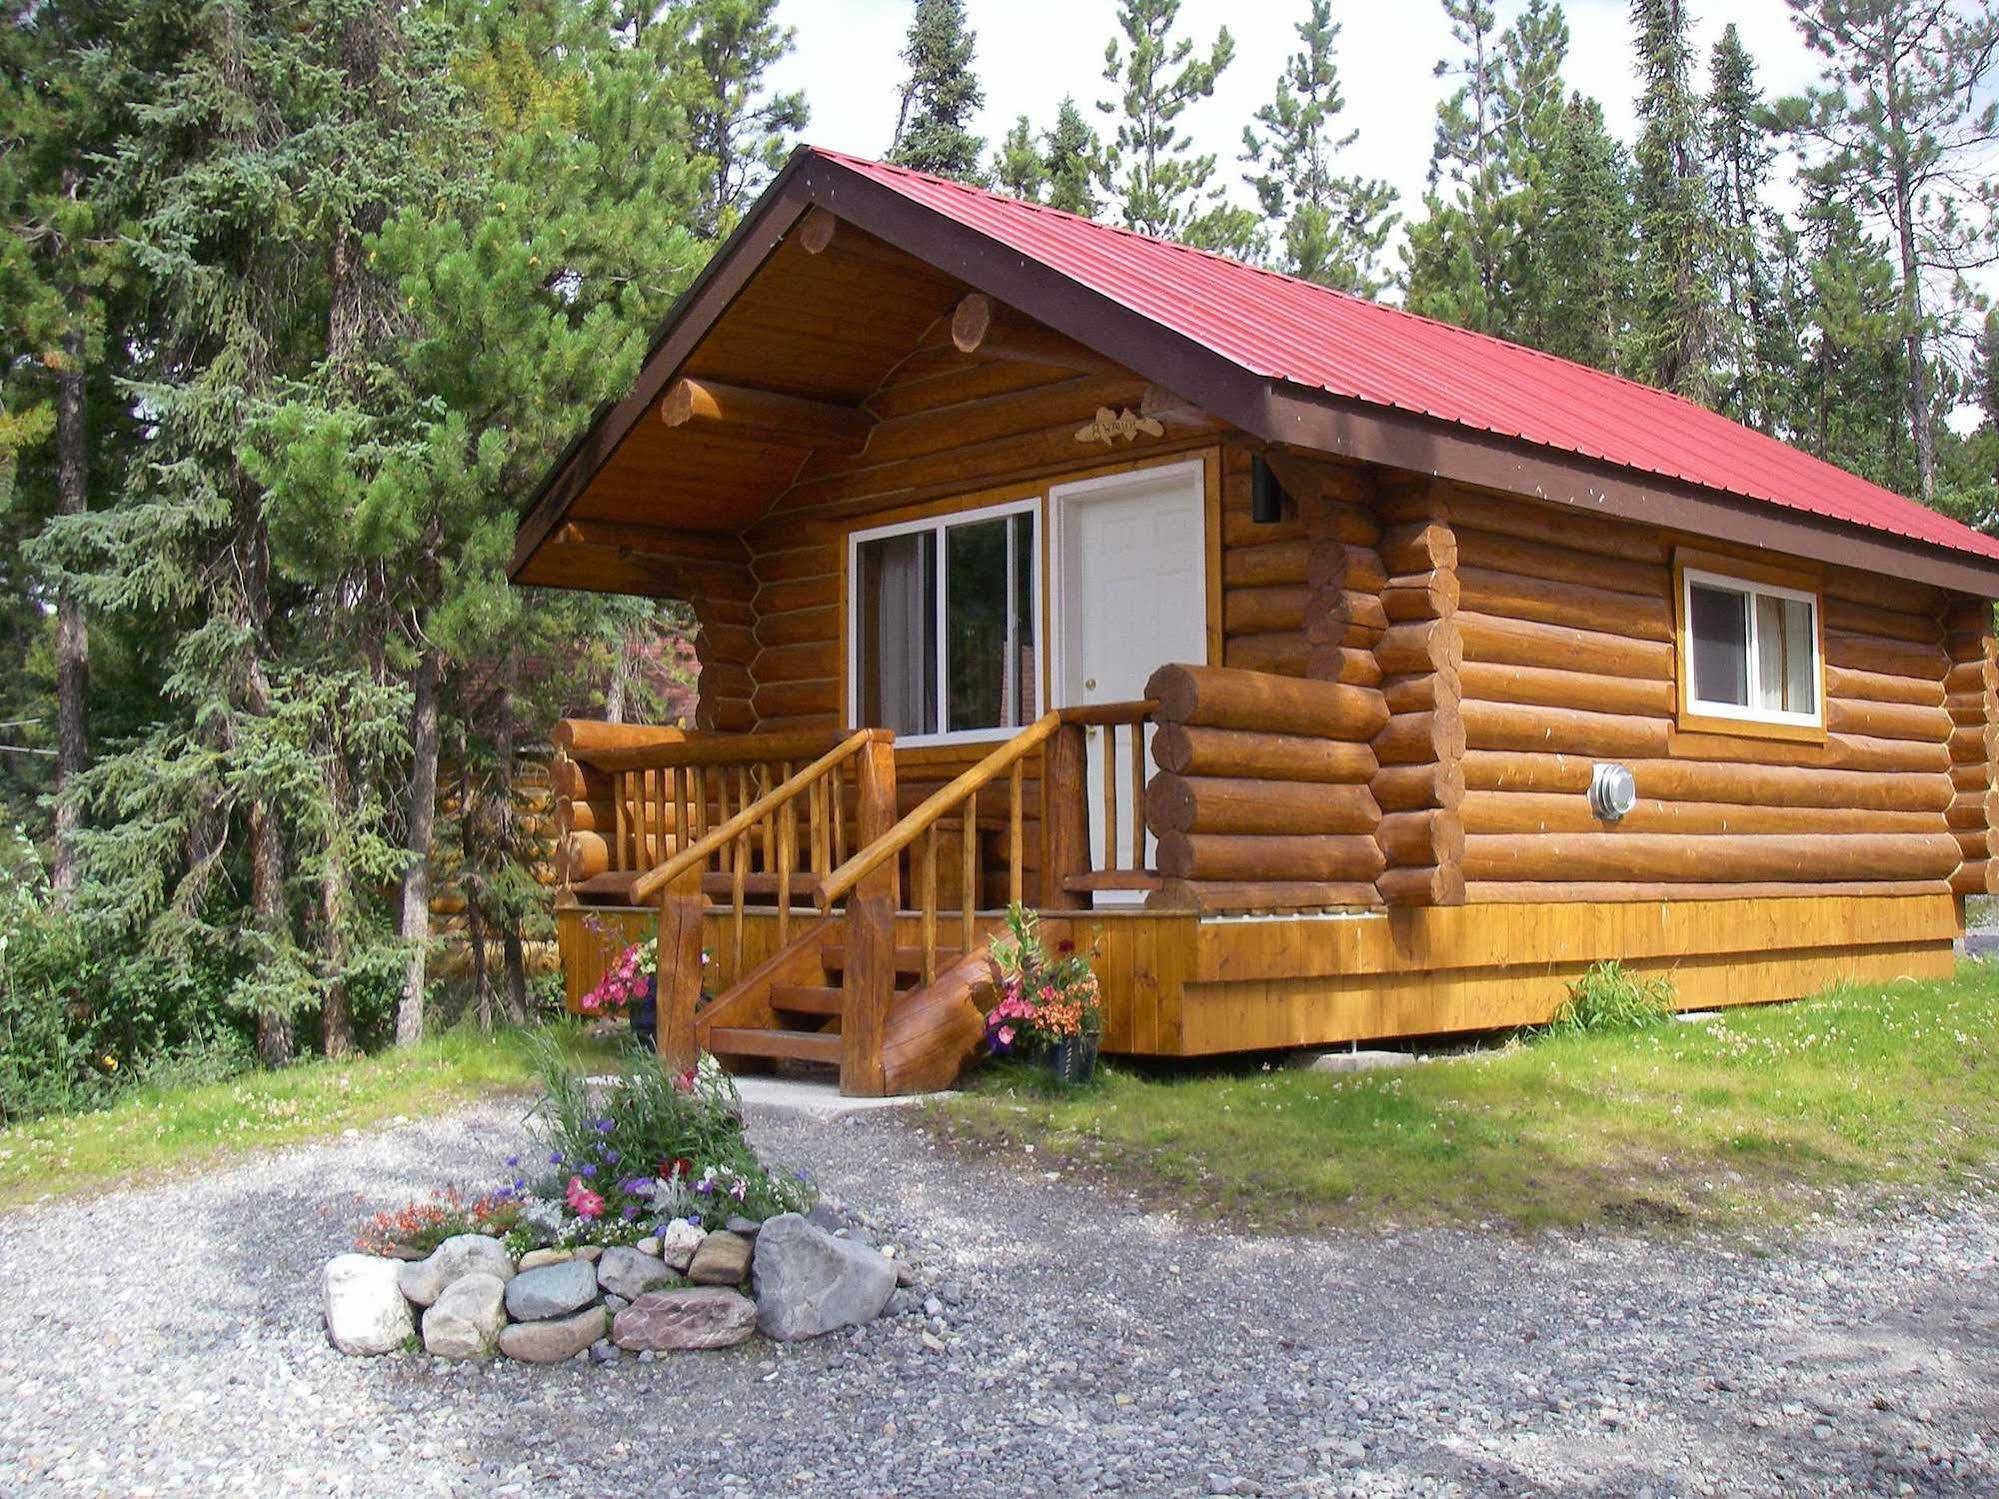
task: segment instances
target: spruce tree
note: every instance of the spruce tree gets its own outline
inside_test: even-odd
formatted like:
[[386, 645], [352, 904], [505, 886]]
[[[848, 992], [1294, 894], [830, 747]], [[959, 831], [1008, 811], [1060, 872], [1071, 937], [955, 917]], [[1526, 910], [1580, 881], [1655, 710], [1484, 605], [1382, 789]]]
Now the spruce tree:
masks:
[[998, 191], [1022, 201], [1039, 203], [1047, 186], [1048, 174], [1028, 116], [1023, 114], [1017, 118], [994, 155], [989, 172], [991, 184]]
[[1621, 147], [1607, 129], [1600, 105], [1577, 94], [1565, 105], [1551, 158], [1548, 219], [1541, 242], [1537, 281], [1547, 298], [1534, 342], [1548, 352], [1608, 371], [1620, 371], [1629, 335], [1635, 243], [1628, 167]]
[[1048, 206], [1093, 219], [1103, 206], [1097, 192], [1099, 161], [1102, 149], [1100, 142], [1072, 97], [1065, 96], [1059, 107], [1055, 126], [1042, 135], [1042, 162], [1048, 182]]
[[1496, 332], [1502, 320], [1503, 265], [1509, 246], [1509, 182], [1503, 140], [1503, 62], [1494, 10], [1485, 0], [1441, 0], [1453, 41], [1463, 50], [1458, 61], [1439, 60], [1434, 76], [1460, 80], [1439, 104], [1423, 215], [1412, 224], [1404, 250], [1408, 309], [1479, 331]]
[[1640, 126], [1636, 152], [1636, 197], [1642, 261], [1635, 372], [1651, 383], [1703, 402], [1713, 399], [1716, 301], [1714, 276], [1718, 236], [1707, 178], [1701, 112], [1691, 84], [1690, 20], [1684, 0], [1632, 0], [1631, 13], [1641, 86], [1636, 108]]
[[1779, 121], [1807, 155], [1810, 178], [1882, 232], [1893, 250], [1903, 380], [1900, 421], [1913, 453], [1914, 491], [1927, 501], [1935, 494], [1937, 430], [1942, 414], [1935, 375], [1938, 348], [1962, 333], [1963, 273], [1993, 262], [1996, 191], [1987, 170], [1990, 150], [1999, 137], [1999, 104], [1990, 97], [1994, 66], [1999, 60], [1999, 10], [1965, 0], [1789, 0], [1795, 20], [1807, 42], [1824, 59], [1820, 86], [1778, 105]]
[[1278, 222], [1280, 268], [1303, 279], [1372, 297], [1383, 288], [1378, 258], [1399, 217], [1394, 211], [1396, 190], [1384, 181], [1335, 173], [1336, 158], [1358, 140], [1358, 129], [1336, 137], [1331, 130], [1345, 105], [1333, 52], [1341, 28], [1331, 20], [1331, 0], [1311, 0], [1308, 18], [1294, 27], [1303, 45], [1287, 62], [1272, 102], [1261, 107], [1244, 133], [1245, 160], [1257, 169], [1245, 178], [1255, 190], [1266, 218]]
[[1222, 188], [1214, 183], [1216, 156], [1194, 153], [1179, 121], [1191, 103], [1212, 96], [1217, 78], [1234, 57], [1234, 41], [1224, 26], [1205, 56], [1196, 56], [1192, 39], [1175, 35], [1180, 0], [1121, 0], [1117, 15], [1122, 41], [1115, 36], [1106, 46], [1103, 78], [1116, 87], [1116, 99], [1099, 101], [1098, 109], [1117, 123], [1099, 158], [1098, 178], [1114, 195], [1123, 225], [1138, 232], [1238, 255], [1250, 252], [1259, 226], [1255, 213], [1227, 204]]
[[1716, 392], [1717, 408], [1730, 417], [1768, 432], [1774, 429], [1770, 366], [1782, 358], [1773, 346], [1772, 289], [1767, 247], [1769, 213], [1763, 198], [1773, 153], [1763, 126], [1764, 104], [1755, 78], [1755, 63], [1741, 41], [1736, 25], [1729, 23], [1710, 55], [1706, 142], [1713, 179], [1721, 305], [1716, 347], [1722, 384]]
[[981, 158], [985, 142], [969, 128], [985, 97], [973, 67], [976, 37], [966, 24], [964, 0], [917, 0], [902, 57], [909, 71], [901, 91], [897, 123], [888, 159], [905, 167], [982, 185]]

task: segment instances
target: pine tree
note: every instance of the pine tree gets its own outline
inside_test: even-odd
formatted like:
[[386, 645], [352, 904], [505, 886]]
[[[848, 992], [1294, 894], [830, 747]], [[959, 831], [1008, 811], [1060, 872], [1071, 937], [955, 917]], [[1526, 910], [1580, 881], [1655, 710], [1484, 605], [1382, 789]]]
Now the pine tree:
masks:
[[1065, 96], [1058, 110], [1056, 125], [1042, 136], [1043, 164], [1048, 183], [1048, 206], [1093, 219], [1103, 206], [1096, 192], [1101, 144], [1072, 97]]
[[1629, 334], [1635, 241], [1628, 167], [1621, 147], [1606, 128], [1601, 106], [1577, 94], [1565, 106], [1552, 154], [1548, 221], [1540, 245], [1537, 284], [1546, 289], [1546, 303], [1532, 342], [1548, 352], [1611, 372], [1620, 371]]
[[1498, 209], [1504, 227], [1498, 281], [1503, 293], [1493, 310], [1493, 330], [1505, 338], [1543, 348], [1563, 337], [1553, 305], [1565, 292], [1562, 275], [1547, 264], [1557, 232], [1560, 159], [1570, 121], [1565, 111], [1563, 72], [1571, 39], [1563, 9], [1549, 0], [1529, 0], [1498, 40], [1501, 63], [1495, 83], [1499, 106], [1499, 146], [1504, 194]]
[[1938, 347], [1961, 333], [1962, 273], [1993, 262], [1994, 209], [1999, 197], [1986, 170], [1990, 150], [1999, 137], [1999, 103], [1991, 99], [1992, 68], [1999, 59], [1999, 10], [1967, 0], [1790, 0], [1794, 18], [1809, 45], [1824, 58], [1821, 86], [1777, 106], [1780, 122], [1808, 155], [1811, 178], [1884, 232], [1894, 251], [1897, 321], [1903, 348], [1900, 428], [1911, 440], [1915, 492], [1928, 501], [1936, 491], [1937, 428], [1942, 416], [1935, 374]]
[[974, 69], [976, 35], [967, 26], [963, 0], [917, 0], [902, 57], [910, 72], [902, 88], [896, 129], [887, 159], [913, 169], [981, 185], [984, 140], [969, 129], [985, 98]]
[[1098, 109], [1118, 122], [1099, 159], [1098, 179], [1115, 194], [1122, 223], [1137, 232], [1240, 255], [1250, 252], [1259, 226], [1255, 214], [1228, 204], [1214, 180], [1216, 156], [1194, 153], [1178, 122], [1190, 104], [1213, 95], [1216, 79], [1234, 58], [1234, 41], [1224, 26], [1204, 58], [1196, 56], [1192, 39], [1174, 35], [1180, 0], [1121, 0], [1117, 18], [1123, 41], [1114, 37], [1106, 46], [1103, 78], [1118, 89], [1115, 100], [1099, 101]]
[[988, 176], [995, 190], [1022, 201], [1039, 203], [1047, 186], [1048, 174], [1040, 149], [1035, 142], [1029, 116], [1021, 114], [993, 156]]
[[1769, 367], [1779, 352], [1773, 348], [1772, 289], [1766, 244], [1768, 211], [1762, 199], [1774, 150], [1768, 145], [1761, 118], [1764, 106], [1755, 77], [1755, 64], [1731, 22], [1711, 52], [1706, 141], [1712, 171], [1721, 298], [1717, 348], [1722, 385], [1717, 391], [1717, 408], [1726, 415], [1767, 432], [1774, 429]]
[[1713, 398], [1716, 306], [1714, 278], [1717, 232], [1705, 171], [1700, 108], [1692, 89], [1689, 20], [1684, 0], [1632, 0], [1631, 12], [1641, 85], [1637, 108], [1640, 129], [1636, 151], [1636, 201], [1641, 244], [1640, 296], [1635, 370], [1648, 382], [1704, 402]]
[[[680, 0], [665, 13], [682, 30], [686, 51], [659, 47], [643, 28], [636, 28], [642, 54], [666, 60], [672, 77], [685, 83], [686, 130], [704, 179], [695, 226], [704, 238], [719, 239], [732, 230], [742, 210], [781, 165], [795, 135], [806, 127], [810, 114], [802, 92], [772, 93], [767, 88], [766, 73], [795, 46], [795, 32], [773, 20], [778, 0]], [[592, 31], [618, 35], [624, 26], [596, 24]]]
[[1485, 0], [1441, 0], [1453, 39], [1463, 51], [1459, 61], [1439, 60], [1434, 76], [1461, 80], [1439, 105], [1423, 215], [1413, 223], [1403, 250], [1409, 310], [1481, 331], [1496, 332], [1501, 320], [1503, 264], [1510, 242], [1507, 199], [1510, 193], [1503, 139], [1503, 63], [1494, 10]]
[[1330, 133], [1345, 104], [1333, 53], [1340, 27], [1331, 20], [1331, 0], [1311, 0], [1308, 19], [1294, 27], [1304, 46], [1288, 60], [1272, 102], [1262, 107], [1244, 134], [1245, 160], [1260, 170], [1245, 176], [1256, 192], [1266, 218], [1280, 222], [1281, 268], [1304, 279], [1372, 297], [1383, 288], [1377, 260], [1399, 217], [1392, 209], [1398, 194], [1386, 181], [1335, 174], [1335, 158], [1358, 140], [1358, 129], [1336, 138]]

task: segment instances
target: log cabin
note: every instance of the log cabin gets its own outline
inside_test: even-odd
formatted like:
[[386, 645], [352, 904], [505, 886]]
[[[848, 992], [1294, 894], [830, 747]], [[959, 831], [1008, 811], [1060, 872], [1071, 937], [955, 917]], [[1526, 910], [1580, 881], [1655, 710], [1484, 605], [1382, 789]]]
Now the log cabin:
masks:
[[1967, 896], [1993, 889], [1996, 540], [1667, 393], [1216, 256], [878, 163], [801, 147], [675, 308], [631, 389], [562, 454], [523, 511], [510, 573], [522, 584], [686, 599], [699, 620], [695, 727], [561, 723], [556, 773], [564, 868], [557, 920], [572, 999], [625, 943], [658, 931], [661, 1055], [677, 1068], [706, 1048], [739, 1068], [788, 1060], [837, 1068], [843, 1091], [872, 1095], [947, 1086], [978, 1047], [988, 939], [1011, 899], [1098, 956], [1108, 1053], [1167, 1058], [1455, 1033], [1543, 1022], [1584, 967], [1606, 957], [1671, 976], [1683, 1007], [1785, 1000], [1837, 982], [1947, 973]]

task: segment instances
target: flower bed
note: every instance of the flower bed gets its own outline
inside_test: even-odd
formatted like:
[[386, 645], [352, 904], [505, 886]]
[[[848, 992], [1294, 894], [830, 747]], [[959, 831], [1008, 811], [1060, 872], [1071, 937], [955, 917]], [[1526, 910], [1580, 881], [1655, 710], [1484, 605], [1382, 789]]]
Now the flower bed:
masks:
[[896, 1265], [884, 1255], [807, 1217], [816, 1196], [807, 1177], [766, 1168], [745, 1140], [735, 1088], [711, 1057], [681, 1077], [666, 1077], [649, 1058], [637, 1059], [612, 1080], [590, 1080], [565, 1067], [551, 1047], [541, 1058], [545, 1093], [533, 1116], [536, 1154], [508, 1157], [509, 1181], [472, 1197], [450, 1188], [369, 1220], [356, 1239], [356, 1251], [328, 1262], [323, 1277], [326, 1322], [335, 1347], [355, 1356], [421, 1350], [454, 1360], [502, 1354], [530, 1364], [730, 1346], [758, 1333], [789, 1341], [859, 1324], [879, 1316], [898, 1282]]

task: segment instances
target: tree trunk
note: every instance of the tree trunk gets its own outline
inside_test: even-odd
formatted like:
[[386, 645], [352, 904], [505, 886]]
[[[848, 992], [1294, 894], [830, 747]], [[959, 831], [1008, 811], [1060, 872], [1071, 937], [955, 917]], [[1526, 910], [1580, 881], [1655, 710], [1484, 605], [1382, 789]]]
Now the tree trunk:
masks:
[[[269, 713], [269, 690], [265, 667], [269, 605], [268, 587], [269, 549], [257, 499], [240, 497], [239, 547], [247, 641], [242, 686], [242, 709], [248, 717], [262, 718]], [[281, 825], [276, 808], [263, 796], [252, 798], [248, 808], [251, 874], [251, 914], [254, 927], [275, 948], [289, 938], [284, 886], [285, 867]], [[295, 1042], [290, 1016], [266, 1009], [258, 1012], [258, 1054], [265, 1067], [279, 1067], [293, 1060]]]
[[[58, 902], [66, 905], [81, 876], [76, 838], [81, 826], [81, 810], [65, 793], [87, 764], [88, 637], [83, 605], [71, 589], [61, 589], [57, 604], [57, 733], [54, 886]], [[65, 337], [62, 366], [57, 375], [57, 515], [81, 515], [88, 506], [88, 421], [83, 336], [79, 329]]]
[[[1907, 370], [1904, 384], [1919, 496], [1927, 504], [1934, 498], [1936, 457], [1923, 325], [1921, 270], [1915, 237], [1915, 194], [1905, 143], [1890, 151], [1900, 275], [1900, 299]], [[1884, 64], [1883, 88], [1892, 140], [1901, 142], [1903, 126], [1897, 102], [1899, 97], [1895, 55], [1892, 50]]]
[[398, 1045], [418, 1044], [424, 1037], [430, 902], [429, 853], [435, 814], [439, 744], [438, 697], [442, 663], [438, 651], [423, 645], [412, 683], [412, 757], [408, 788], [406, 848], [409, 856], [402, 881], [399, 935], [410, 946], [397, 1014], [396, 1039]]
[[[329, 1059], [350, 1056], [358, 1050], [345, 978], [346, 949], [344, 925], [348, 903], [349, 876], [339, 832], [329, 840], [321, 882], [321, 949], [325, 988], [322, 1000], [322, 1051]], [[340, 739], [334, 734], [327, 748], [326, 793], [340, 823], [344, 824], [352, 814], [351, 782]]]
[[[509, 868], [517, 861], [514, 768], [516, 730], [514, 697], [519, 671], [518, 646], [510, 643], [506, 653], [496, 706], [495, 742], [497, 797], [495, 820], [496, 861], [501, 868]], [[502, 930], [504, 1009], [509, 1021], [525, 1023], [528, 1013], [527, 989], [519, 910], [508, 909]]]

